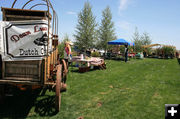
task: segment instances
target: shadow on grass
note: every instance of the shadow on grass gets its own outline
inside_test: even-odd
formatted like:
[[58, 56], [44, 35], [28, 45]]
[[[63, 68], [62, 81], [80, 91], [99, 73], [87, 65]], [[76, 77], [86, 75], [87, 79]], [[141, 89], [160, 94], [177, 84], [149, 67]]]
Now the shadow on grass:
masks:
[[79, 70], [77, 69], [71, 69], [70, 72], [79, 73]]
[[96, 66], [92, 69], [88, 69], [90, 70], [83, 72], [79, 72], [79, 69], [71, 69], [70, 72], [72, 72], [82, 74], [88, 72], [92, 72], [98, 70], [103, 70], [99, 68], [101, 67]]
[[28, 117], [26, 116], [30, 113], [29, 112], [34, 104], [38, 95], [40, 91], [41, 90], [29, 91], [31, 90], [25, 91], [16, 90], [12, 93], [15, 95], [8, 97], [6, 97], [3, 104], [0, 105], [0, 118], [23, 118]]
[[[126, 60], [122, 57], [111, 57], [113, 58], [109, 58], [105, 59], [107, 60], [120, 61], [124, 61]], [[132, 58], [128, 58], [128, 60], [130, 59]]]
[[57, 112], [55, 108], [55, 96], [49, 96], [47, 97], [42, 99], [38, 101], [37, 102], [35, 105], [35, 112], [41, 116], [52, 116], [57, 114]]
[[41, 90], [39, 89], [37, 90], [33, 90], [35, 91], [30, 90], [26, 91], [22, 91], [16, 90], [14, 94], [14, 96], [8, 97], [6, 97], [4, 102], [0, 106], [0, 118], [25, 118], [29, 116], [30, 114], [31, 116], [30, 111], [33, 108], [31, 107], [35, 107], [33, 114], [34, 116], [34, 113], [40, 116], [52, 116], [58, 113], [57, 112], [55, 109], [55, 96], [42, 96], [43, 97], [39, 100], [36, 99], [39, 97], [41, 97], [40, 94]]

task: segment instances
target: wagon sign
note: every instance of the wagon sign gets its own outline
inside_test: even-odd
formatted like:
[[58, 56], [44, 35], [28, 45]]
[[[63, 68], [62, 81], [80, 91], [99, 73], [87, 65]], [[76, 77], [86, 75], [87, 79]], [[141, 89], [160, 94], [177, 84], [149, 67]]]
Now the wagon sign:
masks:
[[[31, 60], [36, 59], [40, 59], [45, 55], [47, 55], [48, 36], [48, 28], [47, 21], [41, 20], [43, 21], [39, 21], [21, 22], [8, 22], [4, 23], [6, 24], [3, 28], [4, 35], [3, 40], [5, 56], [4, 55], [4, 60], [13, 60], [26, 59]], [[51, 49], [51, 47], [50, 47], [52, 43], [50, 39], [49, 44], [49, 49]]]

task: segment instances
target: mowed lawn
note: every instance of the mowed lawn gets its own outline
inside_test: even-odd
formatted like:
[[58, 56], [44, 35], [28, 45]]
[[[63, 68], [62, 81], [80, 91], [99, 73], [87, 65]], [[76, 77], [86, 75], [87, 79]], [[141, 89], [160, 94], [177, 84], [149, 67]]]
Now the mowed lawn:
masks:
[[75, 119], [79, 117], [83, 117], [85, 119], [163, 119], [165, 116], [165, 104], [180, 104], [180, 66], [176, 59], [171, 60], [155, 59], [145, 59], [143, 60], [132, 60], [127, 63], [120, 61], [107, 60], [107, 70], [96, 70], [84, 73], [78, 73], [76, 68], [70, 68], [67, 84], [68, 84], [68, 91], [62, 94], [62, 99], [61, 112], [51, 117], [51, 118], [64, 119]]
[[[27, 118], [41, 118], [64, 119], [75, 119], [79, 118], [84, 119], [164, 119], [165, 115], [165, 104], [180, 104], [180, 66], [177, 61], [177, 59], [171, 59], [167, 60], [161, 59], [147, 59], [141, 60], [133, 59], [127, 63], [120, 61], [110, 60], [106, 60], [107, 66], [107, 70], [95, 70], [84, 73], [78, 73], [76, 67], [70, 67], [67, 84], [68, 84], [68, 90], [62, 94], [61, 111], [55, 115], [45, 114], [40, 116], [34, 104], [27, 115]], [[37, 105], [38, 100], [40, 100], [50, 95], [53, 97], [54, 93], [52, 92], [46, 92], [46, 96], [38, 96], [35, 103]], [[49, 103], [42, 105], [48, 108]]]

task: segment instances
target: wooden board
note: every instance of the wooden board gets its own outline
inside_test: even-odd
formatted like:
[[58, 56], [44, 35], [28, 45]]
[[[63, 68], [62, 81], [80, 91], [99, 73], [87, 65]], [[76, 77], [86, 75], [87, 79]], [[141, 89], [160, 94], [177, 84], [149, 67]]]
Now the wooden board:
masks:
[[26, 81], [25, 80], [23, 81], [19, 80], [21, 81], [17, 80], [14, 80], [10, 79], [12, 80], [6, 79], [1, 79], [0, 82], [0, 84], [19, 84], [32, 85], [44, 85], [38, 82]]
[[42, 66], [41, 68], [42, 62], [41, 60], [35, 60], [33, 61], [3, 61], [3, 77], [1, 78], [11, 80], [32, 81], [40, 82], [41, 80], [41, 72]]
[[[48, 13], [47, 11], [33, 10], [20, 9], [8, 8], [1, 8], [1, 10], [3, 13], [3, 21], [13, 21], [28, 20], [48, 20]], [[50, 13], [49, 17], [51, 21], [51, 19], [52, 17]]]
[[47, 84], [48, 79], [50, 79], [51, 78], [53, 74], [52, 73], [52, 69], [53, 71], [57, 63], [57, 59], [58, 49], [57, 48], [47, 57], [45, 57], [44, 62], [43, 66], [44, 64], [44, 83]]

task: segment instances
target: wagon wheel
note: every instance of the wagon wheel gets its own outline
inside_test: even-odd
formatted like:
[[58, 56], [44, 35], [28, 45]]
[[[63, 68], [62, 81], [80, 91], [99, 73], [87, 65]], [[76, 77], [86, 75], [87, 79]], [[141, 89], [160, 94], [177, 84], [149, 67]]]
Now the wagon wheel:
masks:
[[61, 99], [61, 95], [60, 90], [61, 86], [62, 72], [62, 65], [57, 65], [57, 69], [56, 78], [56, 92], [55, 105], [58, 112], [60, 111]]
[[63, 64], [62, 68], [63, 72], [62, 77], [62, 82], [65, 83], [66, 83], [67, 75], [68, 72], [67, 65], [64, 59], [62, 61], [62, 66]]

